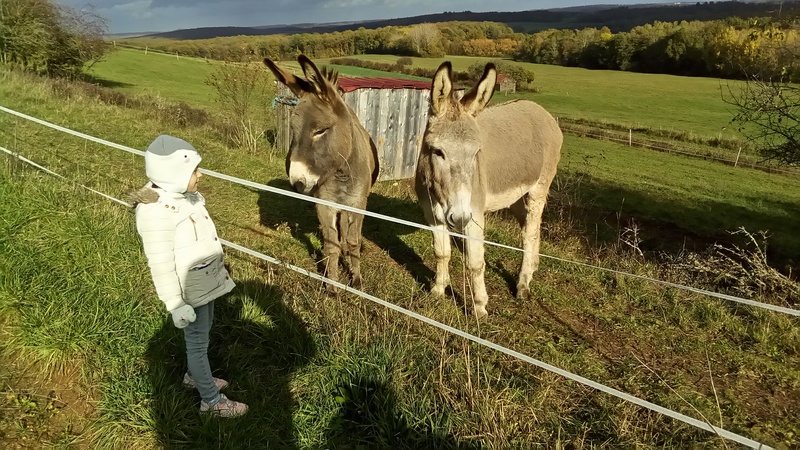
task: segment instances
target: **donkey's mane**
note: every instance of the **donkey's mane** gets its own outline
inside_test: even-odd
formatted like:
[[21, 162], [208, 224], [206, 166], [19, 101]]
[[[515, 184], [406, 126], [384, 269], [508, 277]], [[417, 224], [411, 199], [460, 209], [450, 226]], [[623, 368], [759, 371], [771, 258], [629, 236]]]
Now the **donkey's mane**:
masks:
[[321, 71], [322, 76], [335, 88], [338, 88], [338, 83], [339, 73], [335, 69], [331, 69], [327, 67], [323, 67]]

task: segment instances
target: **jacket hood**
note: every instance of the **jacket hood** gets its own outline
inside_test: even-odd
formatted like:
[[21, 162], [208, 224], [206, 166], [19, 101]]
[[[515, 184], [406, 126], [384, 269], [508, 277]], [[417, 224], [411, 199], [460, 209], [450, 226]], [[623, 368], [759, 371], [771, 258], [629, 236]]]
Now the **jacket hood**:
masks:
[[165, 201], [171, 204], [178, 200], [186, 200], [193, 205], [200, 202], [205, 205], [205, 198], [199, 192], [175, 193], [166, 191], [159, 186], [155, 187], [152, 182], [148, 182], [146, 185], [127, 194], [126, 198], [134, 209], [140, 204], [148, 204], [157, 203], [161, 201]]
[[152, 184], [149, 183], [143, 187], [131, 192], [127, 195], [127, 199], [134, 209], [140, 204], [144, 204], [157, 203], [160, 196], [158, 192], [152, 188]]
[[202, 159], [196, 149], [189, 143], [182, 139], [167, 135], [160, 135], [150, 144], [145, 153], [145, 171], [149, 180], [167, 192], [176, 193], [185, 193], [192, 175]]

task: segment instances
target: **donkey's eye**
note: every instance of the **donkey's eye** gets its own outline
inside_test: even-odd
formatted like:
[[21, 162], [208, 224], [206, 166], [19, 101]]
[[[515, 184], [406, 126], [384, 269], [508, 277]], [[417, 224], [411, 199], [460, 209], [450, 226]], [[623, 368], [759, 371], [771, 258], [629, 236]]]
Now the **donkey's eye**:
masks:
[[321, 128], [323, 129], [319, 129], [313, 132], [313, 137], [317, 138], [320, 137], [326, 133], [329, 129], [330, 128]]
[[441, 149], [433, 149], [432, 151], [433, 155], [443, 159], [445, 158], [445, 156]]

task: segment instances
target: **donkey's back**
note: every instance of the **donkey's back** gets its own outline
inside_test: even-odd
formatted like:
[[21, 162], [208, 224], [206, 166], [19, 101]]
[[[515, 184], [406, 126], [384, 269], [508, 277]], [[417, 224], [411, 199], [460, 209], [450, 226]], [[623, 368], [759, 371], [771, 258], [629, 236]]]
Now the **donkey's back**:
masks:
[[516, 100], [487, 108], [476, 117], [481, 136], [482, 148], [478, 156], [478, 167], [480, 168], [483, 187], [486, 197], [485, 211], [493, 211], [509, 207], [538, 184], [545, 183], [545, 191], [554, 177], [560, 157], [563, 135], [556, 121], [549, 112], [535, 102], [522, 100]]

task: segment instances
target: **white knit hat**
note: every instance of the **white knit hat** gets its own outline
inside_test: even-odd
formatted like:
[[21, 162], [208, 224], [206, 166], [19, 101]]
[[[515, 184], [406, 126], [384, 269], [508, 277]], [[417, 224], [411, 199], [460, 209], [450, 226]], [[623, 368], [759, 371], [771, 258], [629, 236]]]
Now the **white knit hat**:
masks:
[[185, 193], [192, 175], [202, 159], [196, 149], [186, 141], [169, 135], [160, 135], [150, 144], [145, 153], [145, 166], [146, 174], [151, 182], [167, 192], [178, 193]]

